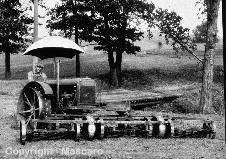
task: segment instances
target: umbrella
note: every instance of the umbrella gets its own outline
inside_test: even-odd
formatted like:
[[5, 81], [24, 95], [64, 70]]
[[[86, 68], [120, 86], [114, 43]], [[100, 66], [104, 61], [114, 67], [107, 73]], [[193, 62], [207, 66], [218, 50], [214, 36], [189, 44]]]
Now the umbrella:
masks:
[[23, 54], [24, 55], [30, 55], [38, 57], [41, 59], [53, 58], [58, 57], [62, 57], [71, 58], [75, 56], [76, 54], [80, 53], [84, 53], [84, 50], [80, 47], [74, 42], [68, 39], [60, 37], [61, 36], [47, 36], [49, 37], [45, 37], [31, 45]]
[[[23, 54], [24, 55], [30, 55], [38, 57], [43, 60], [43, 59], [60, 57], [71, 58], [73, 58], [76, 54], [83, 53], [85, 51], [74, 42], [68, 39], [60, 37], [61, 36], [47, 36], [49, 37], [45, 37], [32, 44]], [[58, 58], [57, 63], [57, 99], [59, 102], [59, 81], [60, 83], [59, 74], [59, 64], [60, 62]]]

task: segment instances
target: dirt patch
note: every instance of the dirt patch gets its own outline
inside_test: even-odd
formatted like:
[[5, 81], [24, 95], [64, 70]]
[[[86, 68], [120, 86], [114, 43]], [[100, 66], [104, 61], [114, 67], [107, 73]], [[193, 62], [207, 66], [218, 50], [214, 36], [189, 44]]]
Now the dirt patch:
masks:
[[0, 118], [1, 120], [7, 118], [11, 117], [15, 115], [16, 111], [17, 98], [15, 97], [14, 97], [7, 95], [0, 95]]

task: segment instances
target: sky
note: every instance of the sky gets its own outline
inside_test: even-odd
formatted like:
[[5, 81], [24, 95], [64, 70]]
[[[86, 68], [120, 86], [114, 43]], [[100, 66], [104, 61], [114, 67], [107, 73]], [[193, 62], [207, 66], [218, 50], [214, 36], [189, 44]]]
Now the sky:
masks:
[[[199, 18], [201, 15], [198, 16], [199, 10], [199, 6], [196, 6], [195, 4], [197, 0], [151, 0], [153, 3], [164, 9], [168, 9], [177, 13], [183, 18], [182, 22], [182, 26], [186, 27], [192, 30], [199, 24], [201, 24], [203, 17]], [[223, 36], [222, 25], [222, 2], [221, 0], [218, 16], [218, 24], [219, 35]]]
[[[157, 6], [161, 8], [171, 10], [169, 11], [174, 11], [183, 18], [182, 21], [182, 26], [190, 29], [191, 30], [195, 29], [196, 26], [202, 23], [203, 18], [198, 18], [199, 16], [198, 17], [199, 10], [197, 6], [195, 6], [195, 2], [198, 0], [149, 0], [151, 1]], [[219, 29], [218, 35], [219, 37], [223, 37], [222, 22], [222, 0], [221, 2], [218, 15], [218, 31]], [[45, 23], [43, 20], [44, 25], [40, 27], [39, 28], [39, 37], [46, 36], [48, 35], [48, 31], [45, 28]], [[44, 0], [44, 1], [48, 7], [54, 7], [55, 5], [59, 0]], [[43, 15], [45, 15], [45, 11], [41, 9], [39, 9], [39, 13]]]

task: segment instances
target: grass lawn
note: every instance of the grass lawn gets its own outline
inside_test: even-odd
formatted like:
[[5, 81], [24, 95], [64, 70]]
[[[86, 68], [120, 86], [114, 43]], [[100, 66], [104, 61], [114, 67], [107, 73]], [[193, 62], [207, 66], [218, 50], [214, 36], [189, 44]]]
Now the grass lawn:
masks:
[[[163, 107], [158, 108], [158, 113], [166, 112], [172, 115], [195, 117], [210, 118], [216, 122], [217, 126], [217, 134], [216, 139], [211, 139], [201, 138], [197, 139], [193, 138], [174, 138], [164, 139], [152, 138], [148, 139], [128, 137], [112, 138], [107, 138], [103, 140], [96, 140], [92, 141], [80, 140], [78, 143], [70, 139], [50, 140], [45, 140], [28, 142], [25, 146], [19, 145], [19, 130], [15, 128], [15, 115], [18, 96], [20, 91], [27, 82], [27, 72], [31, 70], [32, 66], [32, 57], [27, 56], [15, 55], [11, 57], [12, 80], [4, 80], [4, 56], [0, 55], [0, 120], [0, 157], [7, 158], [85, 158], [149, 158], [205, 158], [209, 159], [216, 158], [226, 158], [225, 137], [225, 122], [224, 85], [223, 62], [222, 53], [217, 55], [215, 60], [213, 98], [213, 106], [216, 114], [202, 115], [197, 111], [199, 106], [202, 71], [202, 66], [193, 58], [188, 56], [184, 56], [177, 58], [171, 53], [163, 52], [159, 54], [154, 53], [133, 55], [123, 55], [122, 70], [123, 68], [122, 77], [123, 79], [122, 88], [131, 89], [138, 89], [154, 91], [175, 91], [183, 94], [183, 96], [174, 102], [170, 109]], [[106, 54], [83, 54], [81, 57], [81, 74], [83, 77], [88, 76], [97, 79], [98, 85], [98, 89], [110, 89], [108, 85], [108, 78], [107, 74], [109, 69]], [[57, 151], [64, 148], [70, 148], [74, 150], [79, 149], [93, 149], [102, 150], [103, 154], [99, 155], [90, 155], [92, 156], [80, 155], [74, 156], [62, 155]], [[75, 78], [75, 59], [61, 61], [61, 71], [61, 78]], [[32, 149], [40, 150], [47, 149], [54, 149], [53, 154], [45, 154], [39, 157], [38, 154], [32, 154], [19, 156], [18, 154], [6, 154], [6, 148], [12, 148], [13, 150]], [[45, 72], [49, 78], [53, 78], [53, 65], [50, 59], [42, 62], [45, 64]], [[153, 111], [142, 111], [143, 114], [150, 115]]]

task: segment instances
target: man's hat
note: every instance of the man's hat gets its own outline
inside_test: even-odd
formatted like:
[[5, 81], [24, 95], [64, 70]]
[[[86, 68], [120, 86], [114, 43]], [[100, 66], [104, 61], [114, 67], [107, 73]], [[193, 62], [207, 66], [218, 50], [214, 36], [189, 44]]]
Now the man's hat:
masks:
[[40, 63], [36, 63], [35, 66], [36, 67], [44, 68], [44, 65]]

